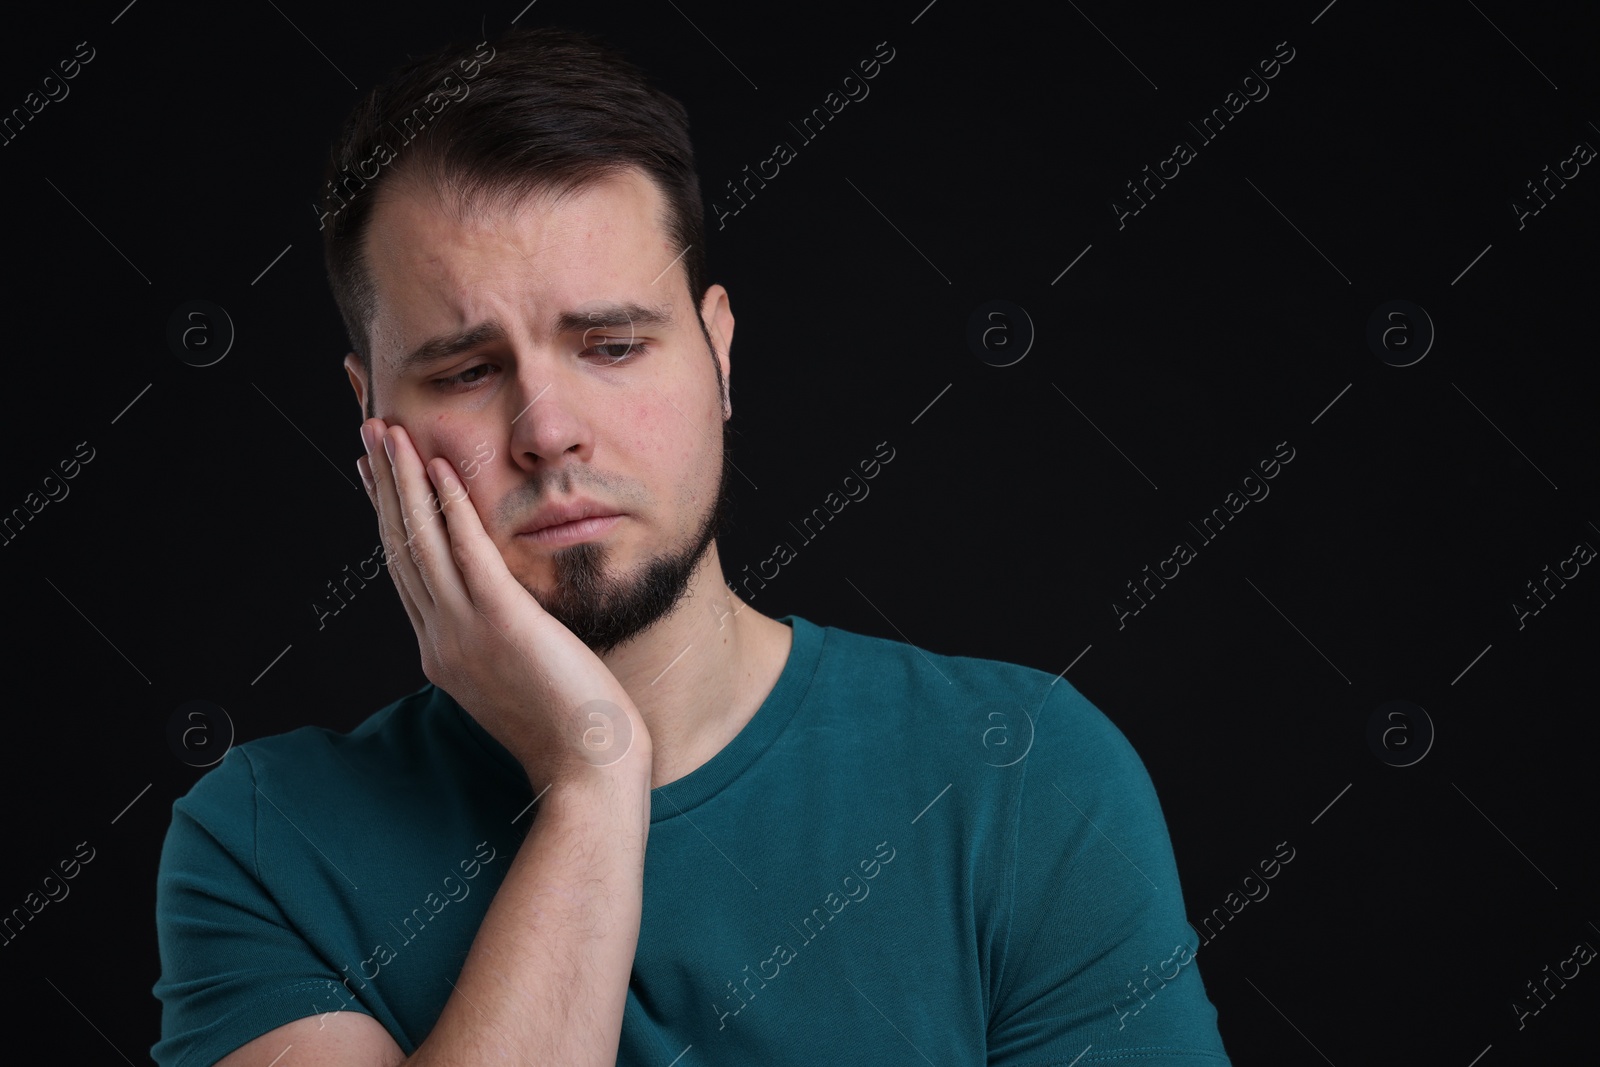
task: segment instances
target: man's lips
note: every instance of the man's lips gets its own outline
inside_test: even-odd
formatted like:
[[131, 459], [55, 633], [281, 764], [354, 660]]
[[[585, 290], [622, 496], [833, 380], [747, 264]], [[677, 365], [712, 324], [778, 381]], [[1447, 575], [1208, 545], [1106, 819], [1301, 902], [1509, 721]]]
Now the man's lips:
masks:
[[578, 500], [541, 509], [531, 520], [516, 531], [516, 536], [543, 544], [576, 542], [601, 535], [613, 528], [623, 516], [603, 505], [589, 501]]

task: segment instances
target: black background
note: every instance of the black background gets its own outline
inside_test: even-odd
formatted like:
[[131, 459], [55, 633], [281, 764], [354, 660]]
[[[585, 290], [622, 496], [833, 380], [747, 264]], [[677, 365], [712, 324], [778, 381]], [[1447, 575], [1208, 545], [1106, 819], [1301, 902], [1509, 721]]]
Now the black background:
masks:
[[[539, 0], [521, 20], [601, 30], [689, 107], [707, 200], [784, 139], [799, 155], [708, 242], [712, 279], [728, 285], [736, 318], [734, 527], [720, 545], [729, 575], [756, 563], [881, 440], [897, 450], [871, 489], [752, 602], [758, 610], [1062, 672], [1116, 722], [1141, 752], [1160, 793], [1196, 924], [1285, 840], [1297, 858], [1200, 953], [1225, 1042], [1236, 1063], [1543, 1063], [1586, 1048], [1600, 983], [1587, 967], [1520, 1030], [1512, 1003], [1583, 941], [1600, 946], [1592, 804], [1596, 568], [1588, 565], [1520, 628], [1512, 601], [1583, 542], [1600, 547], [1592, 322], [1598, 173], [1588, 164], [1520, 227], [1511, 201], [1582, 141], [1598, 147], [1593, 18], [1582, 5], [1310, 3], [1212, 6], [970, 4], [622, 5]], [[95, 458], [0, 550], [9, 672], [4, 795], [8, 844], [0, 910], [10, 912], [82, 840], [97, 850], [70, 888], [1, 949], [12, 1016], [65, 1062], [144, 1062], [159, 1029], [153, 878], [172, 803], [199, 775], [168, 743], [168, 722], [186, 700], [215, 701], [244, 741], [311, 722], [344, 729], [423, 682], [413, 634], [388, 585], [375, 584], [319, 630], [311, 602], [376, 545], [374, 517], [355, 477], [358, 412], [339, 363], [347, 346], [323, 273], [313, 203], [325, 147], [350, 105], [406, 55], [498, 33], [523, 7], [171, 3], [114, 1], [13, 14], [0, 80], [5, 114], [87, 40], [95, 57], [0, 153], [8, 267], [2, 513], [10, 514], [85, 440]], [[165, 343], [173, 310], [196, 298], [225, 307], [238, 333], [224, 360], [186, 366]], [[1037, 334], [1020, 363], [991, 367], [965, 341], [973, 310], [996, 298], [1024, 307]], [[1366, 341], [1372, 311], [1396, 298], [1424, 307], [1438, 335], [1420, 362], [1392, 367]], [[1372, 712], [1390, 699], [1420, 705], [1437, 733], [1421, 762], [1390, 767], [1366, 738]], [[1285, 440], [1296, 457], [1211, 545], [1189, 530]], [[1188, 129], [1286, 40], [1295, 57], [1210, 145]], [[886, 40], [895, 57], [811, 144], [788, 130]], [[1198, 157], [1120, 228], [1111, 201], [1182, 139]], [[1199, 556], [1121, 628], [1111, 603], [1181, 539]], [[1390, 761], [1424, 750], [1416, 716], [1389, 738]]]

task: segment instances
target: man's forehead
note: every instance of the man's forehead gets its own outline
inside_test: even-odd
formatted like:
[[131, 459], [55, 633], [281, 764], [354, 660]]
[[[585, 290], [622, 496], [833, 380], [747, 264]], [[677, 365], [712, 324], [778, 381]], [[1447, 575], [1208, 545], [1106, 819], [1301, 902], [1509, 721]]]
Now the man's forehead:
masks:
[[665, 201], [649, 179], [635, 169], [565, 190], [543, 189], [513, 199], [512, 194], [480, 195], [469, 199], [413, 181], [398, 186], [375, 205], [365, 242], [374, 273], [390, 281], [414, 274], [447, 282], [455, 275], [471, 276], [492, 270], [527, 269], [546, 272], [566, 267], [604, 264], [613, 271], [672, 246], [666, 231]]

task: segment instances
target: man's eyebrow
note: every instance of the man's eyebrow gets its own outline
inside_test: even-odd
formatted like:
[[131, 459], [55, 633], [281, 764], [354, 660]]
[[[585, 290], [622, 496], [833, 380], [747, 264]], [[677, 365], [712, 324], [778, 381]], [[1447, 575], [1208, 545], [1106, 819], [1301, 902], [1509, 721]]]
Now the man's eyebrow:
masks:
[[[580, 333], [591, 329], [652, 328], [670, 327], [675, 322], [670, 306], [650, 306], [634, 303], [612, 303], [598, 306], [582, 312], [570, 311], [559, 313], [552, 322], [552, 332], [558, 334]], [[484, 344], [505, 341], [507, 333], [498, 321], [490, 320], [458, 332], [432, 338], [400, 358], [396, 372], [403, 374], [415, 367], [431, 365]]]
[[633, 303], [615, 303], [600, 305], [583, 312], [564, 312], [556, 316], [552, 326], [554, 334], [577, 333], [596, 328], [614, 329], [623, 328], [657, 328], [670, 327], [674, 322], [671, 306], [649, 306]]

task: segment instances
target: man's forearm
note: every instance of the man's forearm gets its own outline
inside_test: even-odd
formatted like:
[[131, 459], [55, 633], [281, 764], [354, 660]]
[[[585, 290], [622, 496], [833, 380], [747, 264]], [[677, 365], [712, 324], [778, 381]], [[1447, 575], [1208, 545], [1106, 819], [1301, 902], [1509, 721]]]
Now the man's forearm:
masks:
[[644, 857], [649, 821], [649, 761], [626, 760], [609, 767], [588, 769], [577, 779], [553, 785], [541, 799], [532, 826], [486, 914], [452, 993], [431, 1033], [405, 1063], [417, 1067], [501, 1062], [612, 1067], [616, 1062], [623, 1011], [641, 921]]

